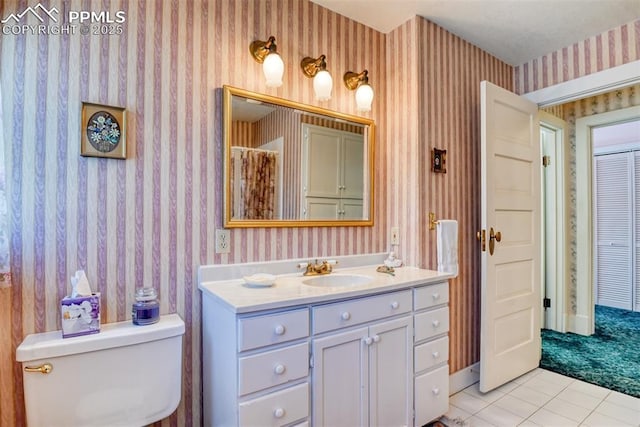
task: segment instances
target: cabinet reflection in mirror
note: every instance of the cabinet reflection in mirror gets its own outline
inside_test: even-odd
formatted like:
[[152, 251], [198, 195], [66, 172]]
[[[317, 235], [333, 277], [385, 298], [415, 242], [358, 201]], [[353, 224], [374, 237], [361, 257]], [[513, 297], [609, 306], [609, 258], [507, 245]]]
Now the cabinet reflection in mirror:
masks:
[[223, 91], [225, 160], [224, 168], [225, 198], [225, 227], [267, 227], [363, 225], [373, 225], [373, 181], [374, 125], [372, 120], [340, 113], [283, 99], [226, 86]]

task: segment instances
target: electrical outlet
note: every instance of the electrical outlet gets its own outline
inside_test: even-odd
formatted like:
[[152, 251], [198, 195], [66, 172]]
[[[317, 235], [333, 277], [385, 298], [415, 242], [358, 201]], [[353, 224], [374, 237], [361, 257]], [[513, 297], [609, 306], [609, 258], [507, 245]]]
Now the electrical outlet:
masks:
[[393, 227], [391, 228], [390, 239], [390, 244], [393, 245], [399, 245], [399, 227]]
[[221, 254], [230, 252], [230, 231], [225, 229], [217, 229], [215, 235], [215, 252]]

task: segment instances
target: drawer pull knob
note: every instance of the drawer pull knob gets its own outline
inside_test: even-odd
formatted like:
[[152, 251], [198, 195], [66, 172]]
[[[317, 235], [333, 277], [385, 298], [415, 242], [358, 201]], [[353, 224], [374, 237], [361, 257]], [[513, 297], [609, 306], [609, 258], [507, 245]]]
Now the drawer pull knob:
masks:
[[440, 352], [436, 351], [432, 353], [433, 358], [435, 359], [439, 358], [439, 353]]
[[440, 390], [438, 388], [434, 388], [432, 391], [435, 396], [436, 394], [436, 396], [440, 394]]
[[351, 314], [348, 312], [344, 312], [341, 314], [341, 318], [346, 321], [350, 319], [351, 318]]
[[374, 335], [373, 338], [373, 342], [375, 342], [376, 343], [380, 341], [380, 339], [379, 335]]
[[432, 323], [433, 327], [436, 328], [440, 325], [440, 324], [439, 320], [434, 320]]
[[275, 366], [274, 371], [276, 374], [280, 375], [284, 373], [285, 371], [285, 366], [281, 364], [279, 364]]
[[367, 345], [371, 345], [373, 341], [374, 340], [370, 337], [365, 337], [363, 340], [363, 342]]
[[432, 295], [432, 296], [434, 300], [438, 300], [440, 297], [439, 293], [435, 293], [433, 294]]
[[274, 417], [277, 418], [283, 418], [285, 414], [285, 410], [282, 408], [276, 408], [273, 413]]
[[396, 301], [393, 301], [390, 305], [393, 310], [398, 309], [399, 305], [400, 304]]
[[274, 333], [277, 335], [283, 335], [285, 332], [285, 327], [282, 325], [276, 325], [274, 329]]

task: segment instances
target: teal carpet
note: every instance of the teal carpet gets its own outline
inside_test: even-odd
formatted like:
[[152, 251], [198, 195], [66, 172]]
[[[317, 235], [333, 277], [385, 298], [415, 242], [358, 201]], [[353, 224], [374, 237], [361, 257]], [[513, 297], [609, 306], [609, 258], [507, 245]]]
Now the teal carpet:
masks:
[[601, 306], [596, 306], [595, 334], [588, 337], [569, 333], [563, 334], [548, 330], [542, 330], [542, 357], [539, 367], [640, 398], [640, 312], [635, 312]]

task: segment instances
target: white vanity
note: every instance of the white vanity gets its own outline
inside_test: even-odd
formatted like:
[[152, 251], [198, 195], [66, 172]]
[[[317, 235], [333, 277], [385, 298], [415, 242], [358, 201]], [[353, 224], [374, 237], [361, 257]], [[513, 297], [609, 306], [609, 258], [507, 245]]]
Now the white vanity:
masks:
[[[295, 271], [297, 260], [272, 263], [201, 267], [199, 285], [203, 298], [203, 392], [204, 424], [208, 426], [422, 426], [448, 411], [448, 333], [449, 322], [447, 274], [409, 267], [397, 268], [394, 276], [376, 272], [383, 259], [372, 256], [339, 258], [339, 267], [327, 276], [303, 277], [302, 273], [282, 274]], [[275, 286], [263, 288], [249, 287], [240, 278], [244, 275], [264, 271], [278, 274]]]

